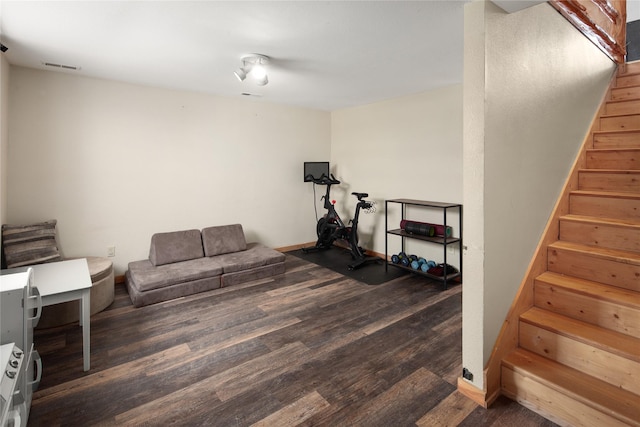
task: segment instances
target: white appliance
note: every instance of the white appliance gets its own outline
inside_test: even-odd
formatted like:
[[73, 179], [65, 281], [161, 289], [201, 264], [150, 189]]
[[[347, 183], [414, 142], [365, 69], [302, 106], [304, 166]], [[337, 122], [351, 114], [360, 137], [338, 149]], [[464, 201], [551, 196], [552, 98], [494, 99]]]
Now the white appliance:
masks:
[[[0, 270], [0, 344], [5, 345], [13, 344], [11, 352], [12, 356], [7, 358], [8, 364], [15, 363], [16, 355], [24, 350], [17, 376], [16, 387], [8, 413], [18, 413], [19, 417], [0, 420], [0, 426], [26, 426], [33, 393], [39, 385], [42, 373], [42, 361], [33, 344], [33, 329], [37, 324], [42, 311], [42, 303], [38, 290], [33, 281], [33, 272], [31, 268]], [[4, 355], [0, 362], [5, 360]]]
[[[0, 383], [0, 414], [3, 427], [9, 427], [20, 426], [26, 424], [26, 404], [23, 391], [24, 387], [25, 373], [22, 368], [23, 366], [24, 353], [13, 343], [0, 345], [0, 367], [2, 367]], [[24, 418], [25, 422], [21, 422]]]

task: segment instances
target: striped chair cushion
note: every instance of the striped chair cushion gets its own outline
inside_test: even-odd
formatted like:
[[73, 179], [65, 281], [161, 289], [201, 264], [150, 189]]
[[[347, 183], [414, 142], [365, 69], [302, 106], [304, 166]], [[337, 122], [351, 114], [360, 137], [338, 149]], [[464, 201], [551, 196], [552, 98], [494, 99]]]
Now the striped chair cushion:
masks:
[[49, 262], [62, 261], [62, 258], [59, 252], [56, 240], [56, 228], [57, 220], [51, 220], [45, 222], [27, 225], [2, 225], [2, 244], [7, 268], [12, 268]]

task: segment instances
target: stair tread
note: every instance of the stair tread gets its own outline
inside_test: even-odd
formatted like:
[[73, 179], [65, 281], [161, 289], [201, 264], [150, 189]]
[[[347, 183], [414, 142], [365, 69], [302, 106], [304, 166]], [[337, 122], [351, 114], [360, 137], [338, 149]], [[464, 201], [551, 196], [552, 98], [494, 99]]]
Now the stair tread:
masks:
[[621, 134], [636, 133], [640, 132], [640, 129], [615, 129], [613, 130], [596, 130], [592, 132], [595, 134], [599, 134], [597, 135], [606, 134]]
[[607, 259], [628, 264], [636, 265], [640, 266], [640, 253], [615, 249], [606, 248], [581, 244], [572, 242], [558, 240], [548, 245], [549, 248], [571, 250], [571, 251], [584, 253], [591, 256], [603, 259]]
[[551, 388], [562, 392], [583, 403], [622, 420], [630, 424], [637, 424], [640, 417], [640, 396], [609, 384], [603, 381], [523, 349], [518, 348], [503, 359], [503, 365], [523, 375], [529, 376]]
[[632, 169], [602, 169], [584, 168], [580, 168], [577, 172], [584, 173], [607, 174], [640, 174], [640, 170]]
[[617, 113], [607, 114], [603, 114], [598, 117], [602, 118], [600, 119], [605, 118], [623, 117], [628, 116], [639, 116], [640, 114], [640, 112], [634, 112], [630, 113]]
[[[627, 99], [613, 99], [606, 101], [605, 105], [607, 106], [611, 106], [615, 107], [618, 104], [636, 103], [636, 102], [640, 101], [640, 98], [631, 98]], [[609, 113], [603, 115], [600, 117], [607, 117], [623, 115], [636, 115], [639, 113], [637, 112], [617, 113], [613, 113], [609, 112]]]
[[638, 152], [640, 151], [640, 147], [636, 148], [637, 147], [623, 147], [617, 148], [590, 148], [586, 150], [589, 153], [595, 153], [593, 154], [608, 152], [622, 151], [631, 152]]
[[570, 289], [574, 292], [583, 295], [587, 295], [600, 300], [606, 301], [640, 310], [640, 293], [626, 289], [608, 285], [580, 278], [547, 271], [538, 276], [536, 280], [552, 285]]
[[631, 229], [636, 229], [640, 230], [640, 222], [622, 219], [614, 218], [603, 218], [584, 215], [572, 214], [567, 214], [560, 217], [560, 220], [564, 220], [592, 224], [599, 224], [607, 226], [611, 226], [620, 227]]
[[640, 199], [640, 193], [628, 192], [611, 191], [593, 190], [573, 190], [569, 193], [572, 195], [576, 195], [591, 196], [612, 198], [635, 199]]
[[540, 308], [534, 306], [520, 316], [520, 320], [563, 336], [589, 345], [634, 361], [640, 363], [640, 339], [615, 331], [591, 324]]

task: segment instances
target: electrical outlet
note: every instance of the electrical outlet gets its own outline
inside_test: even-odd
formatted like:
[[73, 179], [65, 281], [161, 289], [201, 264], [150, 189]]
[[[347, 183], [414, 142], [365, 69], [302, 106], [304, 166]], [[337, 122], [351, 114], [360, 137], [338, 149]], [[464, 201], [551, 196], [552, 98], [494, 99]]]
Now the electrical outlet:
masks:
[[463, 378], [464, 378], [470, 381], [473, 381], [473, 375], [467, 368], [463, 368], [463, 375], [462, 373]]
[[115, 257], [115, 246], [109, 246], [111, 247], [107, 247], [107, 256], [110, 257]]

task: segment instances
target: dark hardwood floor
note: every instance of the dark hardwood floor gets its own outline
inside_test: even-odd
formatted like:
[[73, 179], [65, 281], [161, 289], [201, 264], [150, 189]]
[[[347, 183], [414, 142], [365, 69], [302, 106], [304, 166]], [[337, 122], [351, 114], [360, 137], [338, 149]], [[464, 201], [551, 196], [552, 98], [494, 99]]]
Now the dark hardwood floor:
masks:
[[91, 370], [83, 373], [81, 329], [76, 324], [36, 331], [35, 342], [44, 362], [43, 378], [32, 404], [28, 426], [83, 426], [98, 425], [271, 426], [316, 425], [339, 426], [554, 426], [550, 422], [510, 400], [501, 398], [487, 411], [456, 392], [456, 381], [461, 372], [461, 285], [443, 291], [440, 285], [410, 274], [377, 286], [365, 285], [327, 269], [288, 255], [286, 273], [277, 277], [226, 288], [137, 309], [132, 306], [123, 285], [116, 285], [116, 301], [106, 310], [91, 317]]

